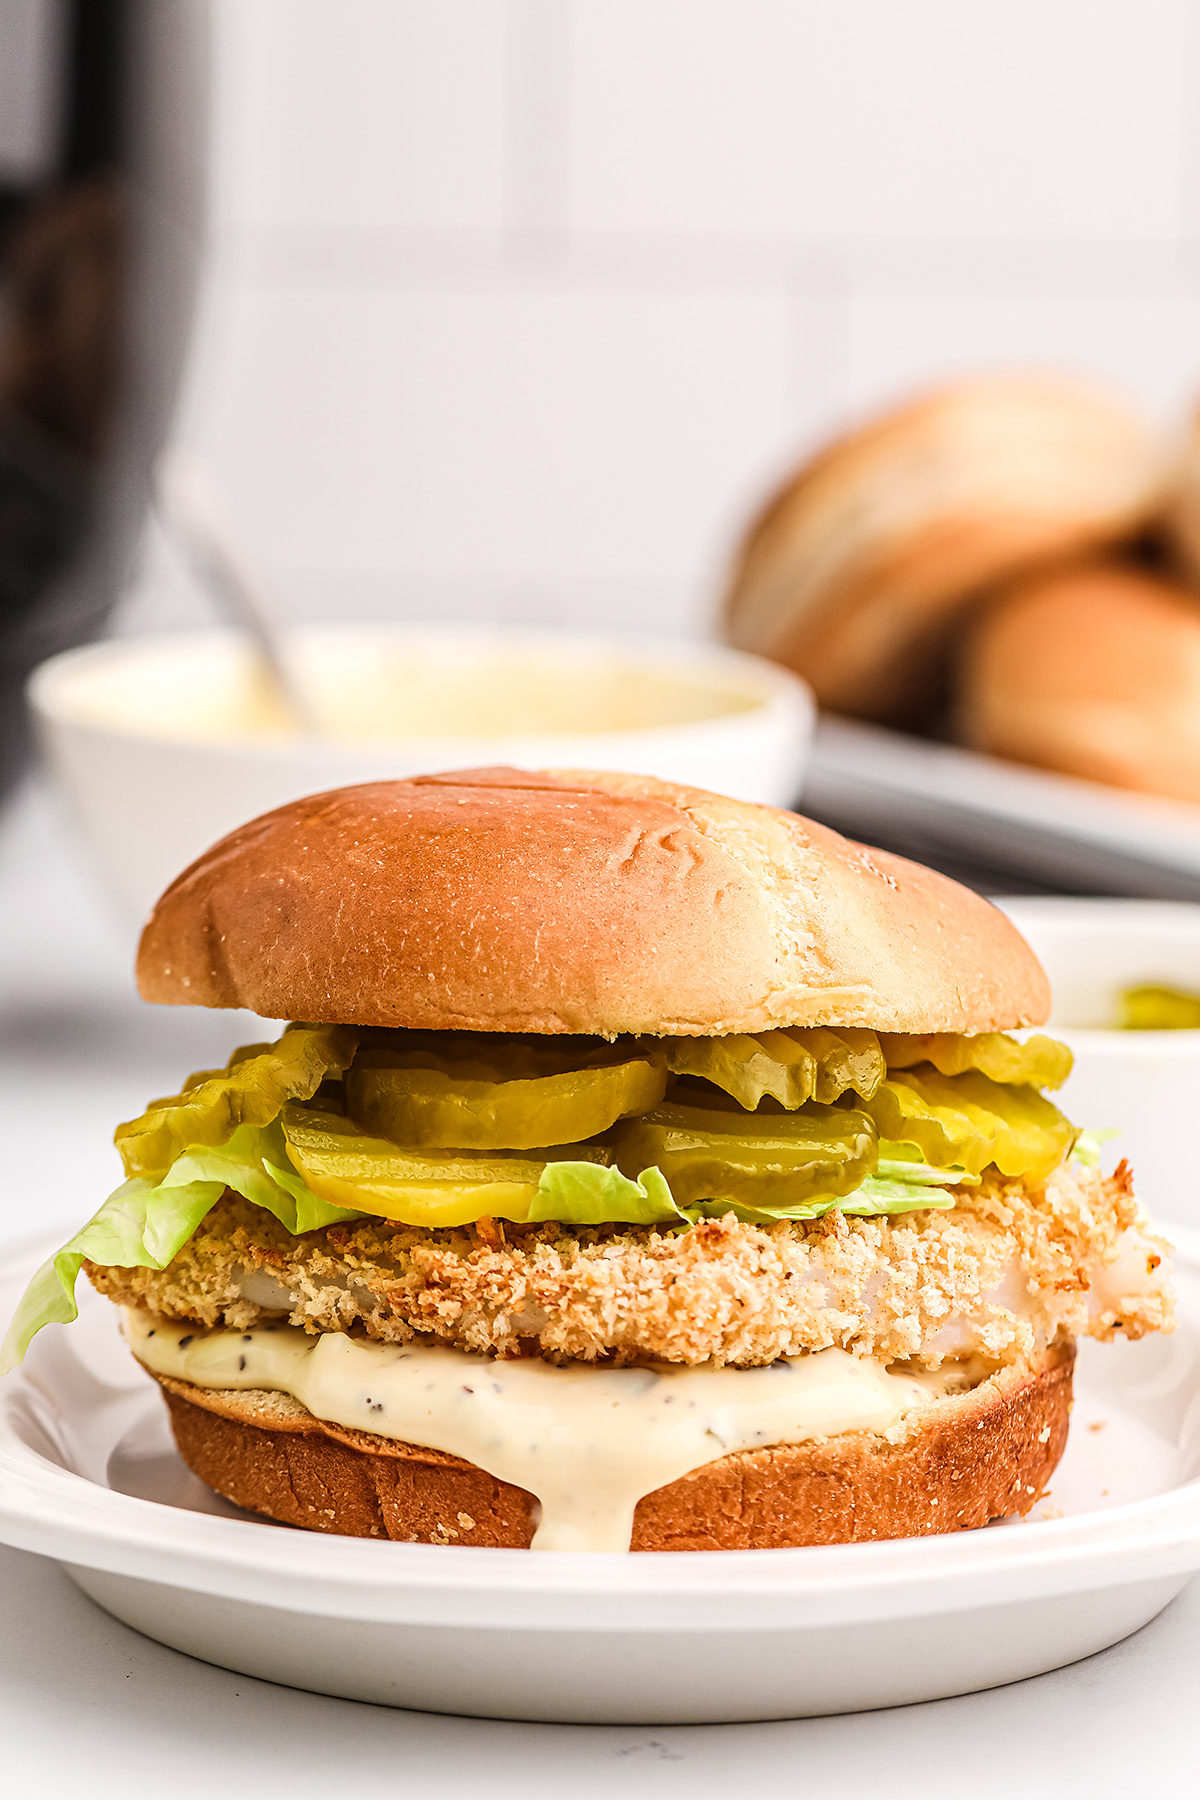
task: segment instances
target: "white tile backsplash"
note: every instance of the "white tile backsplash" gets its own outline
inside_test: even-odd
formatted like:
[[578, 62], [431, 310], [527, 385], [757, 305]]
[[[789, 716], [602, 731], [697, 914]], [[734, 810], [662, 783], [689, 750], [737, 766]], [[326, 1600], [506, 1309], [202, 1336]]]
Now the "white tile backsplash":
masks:
[[746, 503], [748, 481], [788, 440], [787, 400], [779, 378], [791, 322], [784, 297], [614, 293], [518, 288], [343, 291], [247, 288], [232, 304], [220, 349], [224, 401], [197, 420], [193, 436], [254, 518], [262, 550], [281, 568], [395, 570], [428, 576], [669, 580], [704, 573], [715, 536]]
[[1042, 296], [872, 293], [858, 295], [850, 306], [848, 400], [860, 415], [884, 401], [958, 372], [998, 365], [1045, 366], [1102, 375], [1169, 424], [1200, 400], [1200, 291], [1146, 296], [1078, 294]]
[[234, 494], [291, 610], [576, 622], [703, 629], [732, 535], [779, 468], [842, 419], [960, 368], [1062, 362], [1113, 379], [1165, 416], [1180, 413], [1200, 386], [1200, 91], [1200, 0], [601, 0], [216, 0], [215, 253], [181, 429]]
[[215, 0], [219, 101], [217, 145], [222, 223], [252, 229], [276, 226], [496, 230], [503, 221], [506, 172], [508, 11], [503, 0]]
[[1132, 242], [1176, 237], [1182, 228], [1188, 0], [869, 0], [574, 0], [573, 220], [580, 230], [764, 232], [846, 237], [1123, 239]]

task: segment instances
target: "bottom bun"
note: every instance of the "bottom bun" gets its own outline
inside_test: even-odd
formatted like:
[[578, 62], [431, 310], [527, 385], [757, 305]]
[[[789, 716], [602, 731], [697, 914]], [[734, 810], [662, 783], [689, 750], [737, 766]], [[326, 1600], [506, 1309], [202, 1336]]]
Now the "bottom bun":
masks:
[[[631, 1548], [636, 1551], [709, 1551], [807, 1546], [915, 1536], [983, 1526], [993, 1519], [1027, 1512], [1041, 1494], [1065, 1448], [1072, 1389], [1073, 1341], [1062, 1339], [1033, 1364], [1003, 1370], [968, 1392], [939, 1399], [916, 1416], [898, 1440], [863, 1432], [723, 1456], [645, 1497], [637, 1505]], [[535, 1528], [538, 1502], [531, 1495], [458, 1457], [322, 1422], [289, 1397], [265, 1391], [206, 1390], [172, 1378], [156, 1377], [164, 1390], [179, 1453], [200, 1478], [230, 1501], [281, 1522], [333, 1534], [484, 1547], [528, 1548]]]

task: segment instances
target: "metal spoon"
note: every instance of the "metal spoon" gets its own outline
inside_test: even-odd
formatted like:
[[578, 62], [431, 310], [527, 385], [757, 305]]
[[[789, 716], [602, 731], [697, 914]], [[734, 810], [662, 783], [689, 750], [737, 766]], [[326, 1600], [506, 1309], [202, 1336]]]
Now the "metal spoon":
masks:
[[207, 480], [191, 461], [176, 451], [159, 462], [155, 491], [155, 510], [165, 530], [181, 551], [195, 576], [230, 622], [248, 637], [261, 665], [262, 675], [271, 697], [294, 730], [305, 735], [318, 735], [322, 727], [308, 696], [288, 666], [278, 626], [267, 603], [262, 582], [249, 571], [243, 550], [232, 548], [233, 538]]

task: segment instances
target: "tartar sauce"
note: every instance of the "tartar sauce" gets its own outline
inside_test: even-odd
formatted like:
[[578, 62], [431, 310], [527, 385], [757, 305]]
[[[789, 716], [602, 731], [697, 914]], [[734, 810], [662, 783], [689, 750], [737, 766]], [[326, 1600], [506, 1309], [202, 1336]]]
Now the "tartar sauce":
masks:
[[499, 1361], [441, 1346], [385, 1344], [334, 1333], [312, 1336], [293, 1326], [209, 1330], [127, 1309], [123, 1329], [134, 1355], [151, 1371], [211, 1389], [270, 1390], [290, 1394], [319, 1419], [459, 1456], [534, 1495], [542, 1506], [534, 1550], [628, 1551], [636, 1503], [644, 1496], [726, 1454], [856, 1430], [883, 1432], [911, 1409], [928, 1405], [947, 1385], [946, 1376], [895, 1372], [836, 1348], [785, 1359], [760, 1368], [552, 1365], [535, 1358]]

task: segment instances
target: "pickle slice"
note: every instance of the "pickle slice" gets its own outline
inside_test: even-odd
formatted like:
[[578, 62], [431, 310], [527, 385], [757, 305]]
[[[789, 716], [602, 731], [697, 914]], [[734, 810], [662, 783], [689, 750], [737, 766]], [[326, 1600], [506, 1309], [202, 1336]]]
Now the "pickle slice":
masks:
[[154, 1101], [139, 1118], [118, 1126], [114, 1137], [128, 1176], [159, 1177], [188, 1149], [199, 1146], [210, 1148], [226, 1143], [240, 1125], [265, 1126], [277, 1117], [286, 1101], [310, 1099], [327, 1076], [340, 1074], [352, 1059], [360, 1034], [352, 1027], [333, 1025], [293, 1026], [274, 1044], [248, 1046], [234, 1053], [224, 1071], [197, 1071], [181, 1093]]
[[609, 1163], [609, 1154], [602, 1148], [584, 1145], [544, 1148], [534, 1157], [499, 1151], [485, 1153], [459, 1149], [412, 1150], [364, 1132], [352, 1119], [289, 1104], [281, 1119], [289, 1160], [316, 1196], [338, 1206], [370, 1212], [410, 1225], [443, 1228], [466, 1224], [486, 1216], [521, 1222], [528, 1219], [546, 1163], [553, 1161]]
[[346, 1110], [366, 1131], [415, 1149], [530, 1149], [545, 1145], [576, 1144], [606, 1130], [619, 1119], [648, 1110], [662, 1100], [668, 1079], [664, 1066], [644, 1058], [550, 1074], [531, 1079], [494, 1080], [464, 1077], [459, 1071], [417, 1065], [399, 1066], [384, 1053], [367, 1052], [357, 1058], [344, 1080]]
[[1022, 1043], [1005, 1033], [904, 1035], [880, 1034], [879, 1041], [889, 1069], [905, 1070], [927, 1062], [944, 1076], [955, 1076], [975, 1069], [997, 1083], [1056, 1089], [1064, 1083], [1073, 1067], [1073, 1054], [1065, 1044], [1040, 1034]]
[[1143, 984], [1126, 989], [1120, 994], [1118, 1028], [1125, 1030], [1192, 1030], [1200, 1028], [1200, 995], [1161, 984]]
[[750, 1207], [784, 1208], [803, 1205], [817, 1196], [835, 1197], [852, 1192], [875, 1166], [878, 1134], [866, 1113], [813, 1103], [787, 1116], [738, 1113], [669, 1103], [618, 1127], [612, 1137], [616, 1166], [631, 1178], [651, 1166], [662, 1172], [679, 1207], [711, 1200]]
[[876, 1091], [886, 1072], [878, 1037], [872, 1030], [815, 1027], [773, 1031], [755, 1035], [734, 1034], [718, 1037], [670, 1038], [661, 1040], [661, 1048], [671, 1073], [702, 1077], [732, 1096], [746, 1109], [752, 1112], [766, 1095], [792, 1111], [812, 1101], [829, 1104], [851, 1090], [867, 1098]]
[[957, 1166], [976, 1176], [993, 1163], [1004, 1175], [1045, 1178], [1066, 1158], [1077, 1136], [1076, 1128], [1035, 1087], [999, 1084], [977, 1070], [949, 1077], [927, 1064], [889, 1077], [865, 1106], [883, 1138], [907, 1140], [918, 1145], [929, 1164], [942, 1168]]
[[628, 1036], [615, 1042], [591, 1036], [366, 1028], [361, 1032], [362, 1044], [355, 1062], [363, 1066], [437, 1069], [461, 1079], [498, 1082], [516, 1079], [537, 1079], [556, 1074], [639, 1059], [654, 1060], [651, 1049]]

